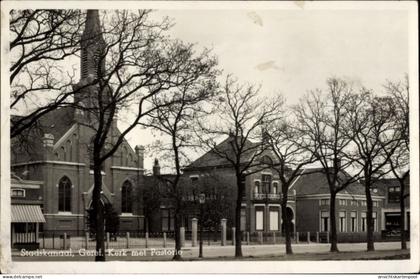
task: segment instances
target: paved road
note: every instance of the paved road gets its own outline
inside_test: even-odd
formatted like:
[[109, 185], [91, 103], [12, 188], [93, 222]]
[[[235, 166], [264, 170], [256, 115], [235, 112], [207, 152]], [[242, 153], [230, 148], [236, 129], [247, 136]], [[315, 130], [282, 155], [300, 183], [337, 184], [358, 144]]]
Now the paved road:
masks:
[[[153, 261], [171, 260], [174, 250], [170, 248], [159, 248], [153, 249], [127, 249], [109, 250], [107, 253], [107, 260], [140, 261], [155, 260]], [[63, 253], [58, 256], [53, 254], [48, 256], [44, 255], [32, 256], [29, 253], [23, 256], [23, 252], [13, 251], [13, 260], [20, 261], [94, 261], [93, 250], [80, 250], [62, 251], [43, 250], [46, 252]], [[375, 248], [379, 254], [366, 253], [366, 243], [337, 244], [340, 252], [347, 252], [349, 259], [356, 259], [360, 254], [360, 258], [364, 258], [368, 254], [372, 255], [369, 257], [390, 256], [401, 253], [397, 250], [401, 247], [399, 242], [377, 242]], [[275, 260], [285, 256], [285, 249], [284, 244], [280, 245], [257, 245], [243, 246], [243, 253], [244, 257], [248, 257], [266, 258]], [[330, 246], [329, 244], [312, 243], [310, 244], [293, 244], [292, 247], [295, 255], [305, 255], [304, 257], [294, 256], [296, 257], [289, 260], [310, 259], [315, 260], [323, 258], [320, 256], [328, 254]], [[229, 258], [234, 256], [234, 246], [205, 246], [203, 250], [204, 257], [208, 259]], [[198, 258], [198, 247], [188, 247], [182, 250], [182, 257], [186, 260], [194, 260]]]

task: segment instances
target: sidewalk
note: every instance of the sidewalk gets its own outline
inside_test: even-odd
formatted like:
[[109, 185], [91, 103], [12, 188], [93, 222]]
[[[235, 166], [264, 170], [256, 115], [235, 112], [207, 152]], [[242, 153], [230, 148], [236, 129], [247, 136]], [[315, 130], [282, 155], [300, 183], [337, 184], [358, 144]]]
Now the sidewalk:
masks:
[[[285, 255], [285, 244], [269, 245], [244, 245], [242, 248], [244, 258], [253, 259], [251, 258], [276, 260], [281, 257], [290, 257], [285, 260], [306, 260], [312, 256], [312, 260], [318, 260], [321, 254], [324, 258], [328, 255], [337, 255], [339, 254], [329, 253], [330, 244], [326, 243], [303, 243], [299, 244], [292, 244], [292, 248], [294, 253], [294, 258]], [[174, 252], [173, 246], [165, 248], [115, 249], [107, 250], [107, 260], [131, 260], [143, 261], [158, 260], [171, 260]], [[399, 251], [400, 247], [400, 242], [377, 242], [375, 245], [376, 254], [366, 252], [366, 243], [349, 243], [337, 244], [341, 254], [348, 253], [350, 258], [359, 257], [363, 258], [368, 254], [372, 257], [380, 256], [407, 255], [408, 251], [403, 252]], [[92, 254], [93, 250], [75, 250], [44, 250], [56, 253], [65, 252], [65, 255], [55, 256], [48, 256], [44, 255], [34, 256], [22, 256], [20, 251], [12, 250], [12, 254], [13, 260], [20, 261], [91, 261], [95, 258]], [[203, 252], [204, 260], [211, 259], [215, 260], [224, 258], [228, 260], [234, 257], [234, 246], [203, 246]], [[186, 247], [182, 249], [182, 258], [186, 260], [196, 260], [198, 257], [198, 246], [196, 247]]]

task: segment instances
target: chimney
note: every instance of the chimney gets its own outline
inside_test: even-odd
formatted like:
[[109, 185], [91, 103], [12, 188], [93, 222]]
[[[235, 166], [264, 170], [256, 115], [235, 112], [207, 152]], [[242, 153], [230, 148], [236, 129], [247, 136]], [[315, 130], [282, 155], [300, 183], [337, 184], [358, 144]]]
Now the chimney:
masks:
[[41, 152], [44, 154], [40, 155], [44, 157], [44, 159], [49, 160], [51, 157], [52, 159], [52, 154], [54, 143], [54, 135], [50, 134], [44, 134], [42, 141], [44, 149], [45, 150]]
[[141, 145], [136, 145], [135, 150], [135, 151], [137, 155], [138, 165], [137, 167], [141, 169], [143, 169], [144, 165], [144, 152], [145, 148]]
[[153, 168], [153, 175], [155, 176], [159, 176], [161, 174], [160, 171], [160, 167], [159, 162], [157, 158], [155, 158]]

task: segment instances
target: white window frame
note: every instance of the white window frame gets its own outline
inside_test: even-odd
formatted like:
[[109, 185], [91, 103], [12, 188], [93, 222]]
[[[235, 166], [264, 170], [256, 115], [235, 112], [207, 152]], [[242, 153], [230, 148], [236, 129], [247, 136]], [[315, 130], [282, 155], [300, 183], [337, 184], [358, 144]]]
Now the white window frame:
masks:
[[[20, 198], [24, 198], [26, 197], [26, 193], [25, 189], [18, 188], [14, 188], [14, 190], [12, 187], [11, 192], [11, 197]], [[13, 191], [23, 192], [22, 193], [24, 194], [22, 195], [13, 195]]]
[[[269, 208], [269, 230], [272, 231], [279, 231], [280, 227], [279, 224], [279, 220], [280, 212], [278, 208], [275, 210], [271, 210], [273, 209]], [[272, 222], [272, 212], [278, 214], [275, 216], [277, 216], [276, 220], [277, 224], [276, 228], [273, 228], [272, 225], [273, 225]]]
[[[330, 220], [329, 211], [320, 211], [319, 215], [320, 217], [320, 232], [325, 232], [329, 232], [330, 230]], [[324, 230], [324, 226], [323, 226], [324, 224], [323, 219], [326, 218], [327, 218], [327, 229], [326, 231]], [[328, 217], [323, 217], [323, 212], [327, 213], [328, 215]]]
[[[255, 210], [255, 230], [258, 231], [264, 231], [264, 213], [265, 209], [262, 207], [256, 207]], [[257, 213], [261, 213], [260, 218], [261, 216], [261, 223], [258, 222], [259, 220], [259, 214]], [[259, 225], [261, 224], [261, 228]]]
[[[357, 215], [358, 217], [357, 211], [351, 211], [349, 212], [350, 218], [350, 227], [349, 231], [352, 232], [358, 232], [358, 220]], [[354, 231], [353, 228], [353, 217], [355, 221], [354, 227]], [[355, 217], [352, 216], [352, 213], [355, 213]]]
[[361, 231], [363, 232], [366, 232], [367, 230], [367, 212], [362, 212], [361, 215], [361, 225], [360, 223], [361, 227]]
[[[346, 217], [346, 211], [339, 211], [339, 231], [341, 232], [345, 232], [347, 231], [346, 220], [347, 222]], [[342, 222], [342, 218], [344, 218], [343, 223]]]
[[373, 227], [373, 231], [376, 232], [378, 231], [378, 221], [377, 217], [378, 215], [376, 211], [374, 211], [373, 213], [372, 211]]

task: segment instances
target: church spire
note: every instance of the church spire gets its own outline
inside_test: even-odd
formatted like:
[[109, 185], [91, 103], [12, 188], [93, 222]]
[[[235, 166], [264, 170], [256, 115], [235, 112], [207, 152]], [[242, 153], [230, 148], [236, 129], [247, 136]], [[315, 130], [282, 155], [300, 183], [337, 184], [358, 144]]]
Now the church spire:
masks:
[[103, 56], [106, 46], [104, 39], [103, 39], [98, 10], [88, 10], [87, 12], [84, 32], [83, 32], [82, 36], [81, 47], [81, 80], [88, 78], [88, 77], [97, 78], [99, 74], [104, 72], [105, 66], [105, 60]]

